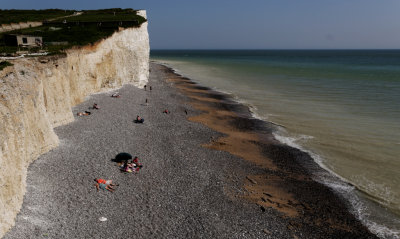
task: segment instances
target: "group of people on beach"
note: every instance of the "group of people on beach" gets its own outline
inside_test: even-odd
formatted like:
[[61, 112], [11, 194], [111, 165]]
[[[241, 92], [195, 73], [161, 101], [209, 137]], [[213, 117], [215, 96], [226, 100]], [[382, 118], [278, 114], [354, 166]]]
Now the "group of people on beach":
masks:
[[[147, 85], [144, 85], [145, 92], [147, 89]], [[152, 91], [152, 86], [149, 86], [149, 90]]]
[[139, 171], [143, 166], [139, 161], [138, 157], [135, 157], [130, 163], [128, 160], [124, 161], [124, 163], [120, 166], [120, 170], [123, 172], [130, 173], [140, 172]]
[[[139, 158], [137, 156], [133, 158], [131, 162], [128, 161], [130, 160], [124, 160], [123, 164], [120, 163], [119, 165], [120, 171], [126, 173], [137, 173], [144, 166], [139, 162]], [[119, 186], [119, 184], [114, 184], [112, 180], [108, 180], [100, 178], [95, 178], [94, 181], [97, 182], [93, 185], [96, 187], [97, 191], [99, 191], [99, 189], [106, 190], [113, 192], [115, 191], [115, 186]]]
[[[121, 171], [125, 173], [137, 173], [143, 166], [139, 161], [139, 160], [137, 156], [133, 158], [131, 162], [130, 163], [127, 159], [119, 166]], [[101, 188], [103, 190], [107, 190], [111, 192], [115, 192], [115, 186], [119, 186], [119, 184], [113, 184], [112, 180], [108, 180], [100, 178], [96, 178], [93, 180], [97, 183], [94, 184], [98, 192]], [[77, 114], [78, 116], [89, 115], [92, 113], [88, 111], [84, 111], [86, 112], [80, 112]], [[145, 120], [138, 115], [135, 121], [138, 123], [143, 123], [144, 121]], [[111, 95], [112, 98], [121, 98], [120, 93], [116, 92]], [[96, 104], [98, 103], [94, 103], [92, 107], [92, 109], [96, 109], [97, 110], [101, 108]], [[152, 90], [152, 88], [150, 85], [150, 90]], [[145, 85], [145, 89], [146, 91], [146, 87]], [[146, 98], [146, 102], [147, 104], [147, 100]]]
[[[119, 168], [121, 172], [128, 173], [137, 173], [143, 166], [139, 161], [139, 160], [138, 156], [133, 158], [128, 154], [132, 160], [131, 161], [127, 160], [127, 159], [121, 162], [119, 162]], [[111, 192], [115, 192], [115, 186], [120, 186], [117, 184], [113, 184], [112, 180], [107, 180], [100, 178], [96, 178], [94, 179], [96, 183], [94, 185], [98, 192], [101, 188], [103, 190], [107, 190]], [[144, 123], [144, 119], [138, 115], [137, 114], [135, 121], [135, 123]], [[88, 111], [84, 111], [86, 112], [80, 112], [79, 111], [78, 116], [89, 115], [92, 113]], [[120, 93], [116, 92], [111, 95], [112, 98], [121, 98]], [[98, 103], [94, 103], [92, 107], [92, 109], [100, 110], [99, 109], [101, 108], [96, 104]], [[170, 114], [170, 110], [166, 109], [161, 113], [168, 114]], [[147, 85], [144, 85], [144, 89], [147, 90]], [[149, 90], [151, 91], [153, 87], [149, 86]], [[148, 102], [147, 97], [146, 99], [146, 105]]]

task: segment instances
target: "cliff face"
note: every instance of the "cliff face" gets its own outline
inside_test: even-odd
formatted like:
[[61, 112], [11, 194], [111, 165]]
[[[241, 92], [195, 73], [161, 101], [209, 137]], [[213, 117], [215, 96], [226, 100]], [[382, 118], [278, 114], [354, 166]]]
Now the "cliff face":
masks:
[[82, 102], [86, 96], [98, 92], [120, 87], [124, 84], [133, 84], [138, 87], [142, 87], [147, 83], [149, 72], [149, 40], [147, 30], [147, 21], [139, 28], [132, 28], [121, 30], [110, 37], [93, 46], [69, 50], [66, 57], [46, 57], [46, 63], [36, 58], [30, 58], [20, 59], [13, 62], [14, 66], [4, 69], [0, 74], [0, 115], [1, 119], [0, 132], [0, 238], [13, 224], [14, 219], [22, 204], [25, 187], [27, 171], [29, 164], [42, 154], [57, 146], [59, 142], [53, 128], [70, 122], [74, 120], [71, 107]]

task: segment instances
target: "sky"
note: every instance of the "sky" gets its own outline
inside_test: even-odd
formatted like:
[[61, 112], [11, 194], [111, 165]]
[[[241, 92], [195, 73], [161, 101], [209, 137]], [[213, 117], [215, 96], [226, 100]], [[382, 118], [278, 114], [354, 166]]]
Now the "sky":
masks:
[[34, 0], [0, 0], [0, 9], [42, 9], [53, 8], [82, 10], [83, 9], [119, 8], [146, 9], [148, 16], [150, 43], [152, 49], [400, 49], [400, 0], [246, 0], [204, 0], [198, 1], [180, 0]]

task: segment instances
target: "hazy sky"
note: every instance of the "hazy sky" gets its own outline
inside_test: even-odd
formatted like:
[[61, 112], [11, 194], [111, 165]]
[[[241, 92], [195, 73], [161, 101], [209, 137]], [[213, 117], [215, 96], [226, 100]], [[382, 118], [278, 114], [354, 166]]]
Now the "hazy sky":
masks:
[[383, 48], [400, 49], [400, 0], [246, 0], [199, 0], [193, 1], [185, 0], [71, 0], [0, 0], [0, 8], [5, 9], [41, 9], [50, 8], [73, 9], [93, 9], [119, 7], [123, 8], [146, 9], [148, 15], [151, 49], [318, 49], [323, 48], [328, 49], [367, 48], [378, 49]]

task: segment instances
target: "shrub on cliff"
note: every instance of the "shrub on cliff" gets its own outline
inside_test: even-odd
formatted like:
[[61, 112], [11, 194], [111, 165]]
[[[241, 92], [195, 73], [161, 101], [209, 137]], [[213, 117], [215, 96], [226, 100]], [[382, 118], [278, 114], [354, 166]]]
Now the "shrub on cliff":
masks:
[[8, 66], [12, 66], [13, 64], [7, 61], [3, 61], [1, 62], [0, 63], [0, 71], [4, 69], [4, 68]]

